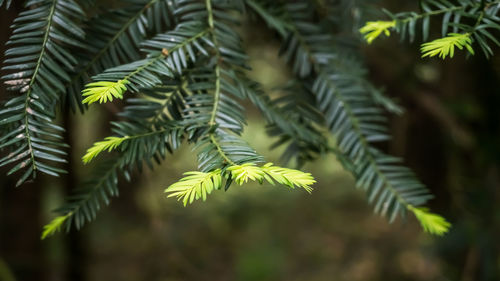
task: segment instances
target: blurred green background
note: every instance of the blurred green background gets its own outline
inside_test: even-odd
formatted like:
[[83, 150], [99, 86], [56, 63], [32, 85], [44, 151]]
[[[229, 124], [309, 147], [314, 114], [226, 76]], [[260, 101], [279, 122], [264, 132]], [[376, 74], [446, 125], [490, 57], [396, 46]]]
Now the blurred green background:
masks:
[[[304, 170], [312, 173], [318, 181], [312, 194], [279, 186], [259, 185], [232, 186], [227, 192], [219, 191], [212, 194], [207, 202], [198, 202], [187, 208], [173, 199], [166, 199], [163, 190], [187, 171], [196, 169], [196, 157], [188, 145], [167, 158], [162, 165], [135, 176], [130, 184], [123, 180], [119, 197], [100, 213], [97, 219], [82, 230], [40, 241], [41, 227], [53, 217], [52, 212], [91, 170], [79, 161], [85, 150], [95, 141], [109, 134], [109, 122], [121, 104], [94, 106], [83, 116], [62, 112], [62, 121], [68, 129], [67, 141], [72, 144], [73, 160], [67, 165], [72, 173], [60, 179], [41, 177], [37, 181], [14, 190], [14, 178], [5, 177], [5, 168], [0, 171], [0, 281], [53, 280], [131, 281], [224, 280], [259, 281], [273, 280], [344, 281], [438, 280], [451, 281], [500, 280], [500, 169], [500, 128], [499, 59], [486, 60], [480, 54], [466, 60], [461, 54], [448, 61], [420, 59], [417, 44], [399, 43], [396, 37], [365, 47], [363, 51], [374, 82], [408, 109], [402, 116], [390, 118], [394, 139], [384, 149], [395, 155], [402, 156], [437, 197], [431, 203], [432, 209], [448, 218], [453, 224], [451, 232], [442, 238], [432, 237], [423, 233], [414, 218], [389, 224], [385, 219], [373, 215], [361, 190], [356, 190], [351, 176], [344, 171], [332, 155], [305, 166]], [[276, 56], [280, 44], [262, 24], [242, 29], [253, 69], [252, 77], [270, 90], [286, 82], [288, 77], [283, 60]], [[280, 150], [268, 148], [273, 141], [266, 136], [264, 121], [254, 107], [247, 106], [248, 125], [244, 138], [271, 162], [279, 162]], [[5, 43], [10, 33], [8, 27], [21, 7], [19, 2], [12, 10], [0, 10], [0, 39]], [[395, 11], [416, 9], [415, 1], [377, 1], [379, 5]]]

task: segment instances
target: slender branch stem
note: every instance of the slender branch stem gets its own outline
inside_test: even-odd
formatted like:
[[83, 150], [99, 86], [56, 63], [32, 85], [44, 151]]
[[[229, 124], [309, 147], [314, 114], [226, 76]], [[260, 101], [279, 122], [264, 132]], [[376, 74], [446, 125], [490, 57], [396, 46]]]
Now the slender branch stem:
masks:
[[53, 18], [58, 0], [53, 0], [49, 14], [47, 18], [47, 25], [45, 30], [45, 34], [43, 39], [42, 44], [40, 55], [37, 61], [36, 66], [28, 86], [28, 92], [26, 93], [26, 97], [24, 107], [25, 116], [24, 120], [25, 132], [28, 144], [28, 148], [30, 152], [30, 154], [33, 170], [37, 170], [37, 166], [35, 162], [35, 157], [33, 149], [30, 131], [29, 116], [32, 110], [29, 106], [30, 105], [31, 95], [36, 78], [39, 72], [46, 49], [46, 46], [49, 40], [49, 36], [51, 27], [53, 22]]
[[[208, 23], [211, 33], [212, 40], [214, 44], [215, 50], [216, 63], [214, 68], [215, 76], [214, 102], [213, 107], [208, 125], [212, 127], [216, 125], [216, 118], [220, 99], [221, 91], [221, 86], [220, 81], [221, 77], [220, 68], [221, 58], [221, 54], [218, 47], [219, 45], [215, 32], [213, 13], [212, 7], [211, 0], [206, 0], [206, 8], [208, 16]], [[215, 135], [215, 131], [211, 131], [209, 134], [210, 141], [214, 144], [218, 152], [221, 156], [228, 164], [233, 165], [237, 164], [229, 158], [223, 150], [218, 141]]]
[[216, 119], [218, 108], [220, 97], [220, 68], [218, 64], [215, 67], [215, 74], [216, 78], [215, 83], [214, 100], [214, 104], [213, 109], [211, 113], [211, 117], [209, 122], [209, 126], [215, 126], [216, 124]]
[[209, 126], [213, 126], [216, 125], [216, 118], [220, 96], [221, 89], [220, 88], [220, 61], [221, 55], [218, 46], [219, 45], [215, 34], [215, 29], [214, 25], [213, 12], [211, 2], [211, 0], [206, 0], [206, 6], [208, 17], [208, 23], [211, 33], [212, 40], [215, 46], [216, 65], [214, 70], [215, 74], [215, 81], [214, 100], [214, 104], [209, 123]]
[[207, 0], [205, 1], [206, 5], [206, 9], [208, 14], [208, 22], [209, 26], [213, 31], [214, 27], [213, 13], [212, 9], [211, 0]]
[[236, 163], [229, 158], [223, 150], [216, 138], [214, 134], [210, 134], [210, 139], [211, 141], [215, 146], [218, 152], [223, 158], [227, 163], [233, 166], [237, 165]]

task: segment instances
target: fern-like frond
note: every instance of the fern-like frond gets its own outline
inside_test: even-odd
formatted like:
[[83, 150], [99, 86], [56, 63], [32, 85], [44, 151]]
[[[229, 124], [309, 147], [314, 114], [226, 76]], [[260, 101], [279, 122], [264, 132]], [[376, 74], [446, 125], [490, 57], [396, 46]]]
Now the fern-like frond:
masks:
[[46, 226], [43, 234], [43, 238], [49, 237], [61, 229], [69, 231], [73, 225], [76, 229], [80, 229], [85, 223], [94, 220], [97, 213], [103, 205], [109, 205], [111, 197], [115, 197], [119, 195], [118, 186], [118, 177], [121, 172], [127, 177], [129, 177], [129, 173], [123, 156], [119, 156], [102, 162], [94, 169], [90, 178], [69, 197], [67, 202], [59, 208], [55, 210], [59, 215]]
[[[467, 0], [463, 1], [431, 0], [425, 0], [420, 2], [421, 12], [402, 12], [395, 14], [385, 11], [395, 24], [391, 29], [401, 35], [401, 39], [409, 38], [410, 42], [414, 41], [418, 32], [422, 32], [422, 40], [426, 41], [429, 36], [431, 25], [431, 18], [438, 18], [441, 22], [441, 34], [442, 40], [433, 41], [434, 45], [426, 45], [429, 49], [424, 53], [430, 56], [433, 54], [443, 57], [445, 52], [451, 55], [454, 47], [465, 47], [471, 53], [473, 53], [472, 40], [479, 45], [486, 57], [492, 56], [493, 51], [490, 45], [500, 46], [500, 42], [493, 34], [500, 31], [500, 21], [498, 5], [500, 1], [496, 0], [474, 1]], [[368, 22], [364, 28], [365, 31], [370, 30], [370, 26], [377, 31], [375, 22]], [[443, 49], [444, 52], [433, 53], [437, 49]], [[468, 36], [460, 36], [457, 34], [467, 34]], [[465, 37], [471, 38], [470, 42]]]
[[238, 92], [227, 75], [223, 75], [220, 66], [216, 66], [216, 73], [212, 72], [211, 68], [201, 68], [190, 74], [187, 89], [192, 94], [184, 99], [186, 107], [183, 112], [183, 122], [191, 141], [195, 141], [198, 154], [199, 169], [205, 172], [210, 171], [230, 165], [261, 161], [261, 157], [243, 140], [237, 135], [242, 134], [245, 118], [243, 114], [244, 108], [228, 95]]
[[248, 144], [239, 137], [246, 122], [243, 113], [244, 109], [234, 98], [245, 98], [245, 89], [239, 82], [235, 73], [243, 69], [248, 69], [247, 56], [241, 47], [241, 40], [237, 32], [230, 25], [238, 22], [233, 15], [234, 10], [237, 5], [233, 6], [234, 2], [205, 1], [205, 5], [192, 0], [183, 1], [176, 12], [182, 19], [194, 14], [204, 16], [210, 32], [210, 50], [213, 54], [213, 58], [206, 67], [200, 68], [195, 72], [191, 73], [188, 87], [194, 94], [186, 99], [186, 108], [184, 114], [184, 122], [189, 135], [196, 137], [190, 139], [196, 142], [196, 148], [198, 152], [198, 161], [200, 170], [205, 172], [233, 165], [240, 165], [246, 163], [259, 163], [262, 159]]
[[186, 107], [183, 112], [183, 122], [191, 141], [195, 141], [198, 154], [199, 170], [206, 172], [221, 168], [229, 165], [242, 164], [248, 162], [252, 162], [256, 163], [261, 161], [261, 157], [244, 141], [238, 135], [242, 133], [245, 122], [245, 118], [243, 114], [244, 108], [240, 105], [232, 98], [228, 96], [235, 89], [227, 78], [220, 75], [221, 71], [213, 73], [210, 68], [202, 68], [190, 74], [190, 78], [187, 88], [192, 95], [185, 97], [185, 103]]
[[241, 165], [234, 165], [227, 168], [227, 169], [231, 174], [232, 178], [237, 184], [241, 185], [248, 182], [248, 180], [262, 182], [265, 176], [266, 176], [264, 170], [260, 167], [257, 166], [253, 163], [245, 163]]
[[70, 214], [62, 216], [59, 216], [53, 219], [50, 223], [46, 224], [43, 228], [43, 231], [41, 237], [42, 240], [46, 239], [46, 238], [51, 236], [58, 232], [64, 224], [65, 222], [68, 218]]
[[185, 177], [168, 187], [165, 192], [170, 193], [167, 197], [177, 197], [180, 201], [182, 198], [184, 206], [202, 198], [204, 202], [208, 194], [215, 190], [221, 189], [223, 177], [226, 177], [226, 190], [233, 180], [240, 186], [249, 181], [258, 181], [261, 185], [265, 180], [274, 185], [274, 181], [292, 188], [301, 187], [310, 193], [312, 190], [311, 185], [316, 182], [311, 174], [292, 169], [285, 168], [274, 166], [271, 162], [261, 167], [258, 166], [254, 163], [245, 163], [240, 165], [236, 164], [231, 164], [224, 170], [219, 169], [209, 172], [188, 172], [184, 173]]
[[281, 156], [281, 160], [285, 163], [295, 160], [298, 167], [302, 167], [305, 163], [317, 159], [319, 155], [324, 155], [329, 149], [328, 140], [326, 136], [329, 133], [324, 130], [323, 125], [325, 122], [323, 115], [314, 105], [316, 101], [314, 95], [299, 81], [292, 80], [279, 90], [285, 93], [279, 98], [273, 100], [272, 107], [279, 109], [286, 114], [286, 119], [292, 130], [289, 130], [286, 125], [275, 123], [265, 128], [269, 136], [278, 138], [272, 146], [273, 148], [278, 146], [285, 145], [286, 149]]
[[357, 186], [367, 190], [370, 203], [375, 201], [375, 212], [386, 216], [392, 221], [396, 218], [398, 214], [403, 215], [407, 205], [419, 206], [425, 203], [431, 196], [428, 191], [417, 179], [409, 169], [402, 166], [399, 159], [382, 154], [372, 147], [371, 143], [383, 141], [388, 139], [384, 123], [385, 119], [381, 110], [377, 108], [368, 94], [352, 84], [352, 80], [347, 76], [332, 73], [319, 75], [312, 89], [316, 95], [327, 120], [328, 126], [337, 138], [337, 144], [340, 151], [357, 167], [352, 171], [357, 179]]
[[318, 25], [314, 21], [312, 12], [307, 12], [309, 8], [305, 2], [285, 5], [286, 16], [276, 15], [293, 26], [288, 35], [284, 40], [284, 47], [282, 51], [286, 60], [291, 64], [294, 72], [301, 80], [304, 85], [316, 98], [317, 107], [323, 114], [327, 127], [336, 138], [339, 155], [345, 168], [351, 171], [357, 180], [357, 186], [367, 190], [369, 202], [374, 202], [374, 211], [388, 217], [391, 222], [399, 215], [403, 216], [409, 205], [416, 206], [423, 205], [431, 196], [426, 188], [422, 185], [408, 168], [401, 166], [400, 159], [384, 155], [372, 146], [373, 143], [384, 141], [389, 138], [385, 124], [386, 118], [383, 111], [378, 105], [372, 93], [374, 87], [368, 84], [362, 76], [366, 75], [348, 55], [342, 56], [342, 49], [335, 49], [335, 41]]
[[[176, 148], [180, 142], [180, 138], [183, 133], [183, 127], [178, 122], [168, 122], [152, 120], [155, 126], [162, 125], [159, 129], [136, 126], [129, 122], [117, 122], [113, 123], [114, 126], [113, 131], [119, 134], [126, 135], [118, 137], [114, 136], [110, 137], [106, 137], [103, 141], [96, 142], [93, 146], [88, 149], [86, 154], [82, 157], [82, 161], [86, 164], [90, 162], [102, 152], [107, 150], [109, 153], [122, 145], [122, 151], [129, 149], [123, 153], [131, 156], [139, 153], [142, 155], [155, 155], [159, 150], [164, 153], [164, 149], [160, 149], [162, 144], [168, 144], [168, 149], [171, 150]], [[135, 159], [134, 160], [130, 159], [127, 163], [133, 163]], [[173, 144], [169, 144], [171, 140]]]
[[408, 206], [409, 210], [414, 213], [415, 217], [417, 218], [421, 225], [424, 230], [425, 231], [431, 234], [441, 236], [448, 232], [451, 226], [451, 225], [446, 219], [439, 215], [432, 213], [426, 208], [416, 208], [412, 206]]
[[5, 54], [5, 65], [2, 69], [12, 72], [2, 77], [10, 90], [21, 94], [9, 100], [0, 112], [0, 126], [11, 126], [19, 128], [17, 133], [2, 137], [0, 147], [4, 148], [10, 152], [7, 157], [0, 160], [0, 165], [15, 164], [8, 174], [18, 171], [24, 171], [17, 184], [19, 185], [38, 172], [56, 176], [65, 172], [54, 165], [58, 162], [65, 162], [61, 133], [64, 129], [54, 124], [55, 114], [55, 105], [60, 99], [60, 92], [64, 90], [64, 83], [70, 80], [69, 73], [78, 62], [68, 49], [69, 46], [79, 47], [84, 36], [84, 32], [79, 26], [85, 15], [83, 11], [74, 0], [32, 0], [25, 3], [27, 10], [21, 12], [14, 22], [12, 35], [7, 43], [9, 48]]
[[[154, 38], [143, 43], [144, 51], [148, 53], [148, 57], [144, 59], [109, 69], [98, 75], [92, 78], [99, 83], [109, 81], [128, 81], [126, 88], [135, 93], [141, 89], [151, 88], [157, 85], [161, 84], [163, 77], [173, 78], [175, 72], [180, 73], [188, 67], [188, 63], [196, 61], [198, 56], [206, 56], [208, 54], [203, 45], [207, 44], [207, 39], [208, 29], [197, 21], [178, 25], [175, 30], [159, 35]], [[122, 95], [125, 89], [119, 92]]]
[[115, 98], [119, 99], [123, 99], [123, 94], [127, 89], [126, 85], [130, 82], [127, 80], [119, 80], [115, 82], [102, 81], [90, 83], [86, 85], [86, 89], [82, 90], [82, 95], [86, 98], [81, 102], [84, 103], [91, 104], [98, 101], [100, 103], [106, 103], [107, 101], [111, 101]]
[[310, 193], [312, 190], [311, 186], [316, 182], [310, 173], [306, 173], [298, 170], [280, 167], [276, 166], [272, 163], [267, 163], [261, 167], [257, 166], [253, 163], [247, 163], [240, 165], [234, 165], [230, 166], [225, 170], [230, 172], [232, 181], [233, 180], [240, 185], [249, 181], [247, 180], [256, 181], [262, 184], [264, 179], [274, 185], [274, 181], [290, 187], [290, 188], [301, 187]]
[[112, 129], [116, 143], [120, 142], [119, 146], [115, 148], [115, 156], [110, 159], [99, 162], [87, 181], [70, 196], [65, 204], [57, 210], [58, 215], [67, 217], [64, 223], [64, 227], [67, 231], [73, 226], [79, 229], [87, 222], [92, 221], [102, 206], [109, 204], [111, 198], [118, 195], [118, 178], [121, 173], [126, 179], [130, 181], [130, 171], [135, 168], [142, 170], [143, 162], [152, 169], [154, 161], [158, 163], [167, 156], [166, 155], [179, 147], [184, 136], [184, 129], [175, 122], [181, 119], [181, 112], [184, 107], [182, 97], [186, 94], [183, 89], [185, 85], [183, 81], [165, 81], [163, 86], [159, 86], [143, 92], [138, 98], [127, 100], [128, 104], [120, 115], [123, 120], [118, 122], [112, 122]]
[[108, 150], [108, 153], [109, 152], [115, 149], [122, 144], [125, 140], [129, 139], [129, 137], [106, 137], [105, 140], [94, 143], [93, 146], [88, 149], [86, 153], [82, 158], [82, 160], [85, 164], [89, 163], [93, 159], [102, 152]]
[[[311, 193], [313, 189], [311, 186], [316, 182], [310, 173], [306, 173], [299, 170], [292, 169], [275, 166], [271, 163], [267, 163], [262, 167], [262, 171], [264, 172], [277, 182], [284, 185], [288, 186], [291, 188], [300, 187]], [[265, 177], [269, 182], [273, 184], [273, 181], [269, 177]]]
[[185, 207], [188, 203], [191, 204], [195, 200], [201, 199], [205, 201], [207, 196], [214, 190], [220, 189], [222, 185], [222, 180], [221, 171], [222, 170], [218, 169], [213, 171], [205, 173], [206, 172], [188, 172], [184, 173], [185, 177], [173, 184], [168, 187], [164, 192], [170, 193], [167, 197], [177, 197], [179, 201], [181, 198]]
[[449, 33], [448, 36], [431, 41], [432, 42], [423, 43], [421, 47], [422, 57], [431, 57], [438, 56], [444, 60], [448, 55], [452, 59], [454, 55], [455, 47], [461, 50], [465, 47], [473, 56], [475, 51], [471, 48], [472, 40], [469, 33], [460, 34], [458, 33]]
[[370, 44], [383, 33], [386, 37], [390, 36], [390, 30], [395, 27], [396, 23], [396, 21], [392, 20], [394, 21], [370, 21], [365, 24], [360, 30], [360, 31], [364, 36], [365, 40]]
[[[119, 152], [118, 156], [102, 162], [96, 167], [95, 171], [91, 174], [90, 179], [69, 198], [69, 201], [55, 211], [65, 217], [64, 226], [67, 231], [73, 226], [79, 229], [86, 223], [95, 219], [97, 213], [102, 205], [109, 205], [111, 197], [118, 197], [118, 178], [121, 173], [125, 178], [130, 179], [130, 171], [136, 167], [140, 169], [142, 161], [152, 166], [151, 161], [154, 160], [158, 161], [165, 156], [166, 151], [170, 150], [180, 143], [180, 139], [182, 135], [182, 130], [173, 129], [144, 133], [127, 137], [115, 137], [118, 141], [112, 142], [115, 146], [119, 141], [122, 148]], [[144, 130], [144, 128], [133, 127], [131, 123], [123, 122], [115, 125], [118, 131], [128, 126], [131, 133], [135, 130]], [[50, 231], [46, 236], [54, 233], [54, 231]]]
[[85, 49], [80, 60], [84, 62], [75, 72], [70, 81], [65, 85], [66, 91], [66, 99], [74, 111], [78, 107], [82, 112], [84, 109], [81, 96], [81, 90], [91, 77], [107, 69], [131, 62], [140, 59], [141, 55], [139, 51], [141, 42], [148, 38], [153, 34], [170, 29], [175, 21], [171, 16], [171, 9], [172, 11], [176, 1], [158, 0], [129, 0], [122, 8], [105, 12], [94, 17], [88, 20], [88, 23]]

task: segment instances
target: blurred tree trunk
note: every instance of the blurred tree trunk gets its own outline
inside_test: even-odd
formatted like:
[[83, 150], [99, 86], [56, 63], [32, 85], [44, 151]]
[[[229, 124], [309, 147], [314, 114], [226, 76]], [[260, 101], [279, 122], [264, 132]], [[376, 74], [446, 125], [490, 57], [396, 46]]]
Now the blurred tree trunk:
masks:
[[[67, 244], [65, 257], [67, 257], [66, 262], [66, 280], [71, 281], [81, 281], [86, 280], [86, 255], [84, 243], [84, 238], [81, 232], [77, 231], [71, 231], [67, 236], [65, 240]], [[66, 130], [64, 135], [65, 141], [70, 147], [70, 151], [67, 163], [65, 169], [68, 172], [64, 178], [64, 192], [65, 198], [71, 194], [79, 185], [79, 181], [75, 172], [75, 167], [72, 155], [74, 146], [73, 135], [73, 126], [72, 121], [73, 114], [67, 106], [63, 113], [63, 126]]]

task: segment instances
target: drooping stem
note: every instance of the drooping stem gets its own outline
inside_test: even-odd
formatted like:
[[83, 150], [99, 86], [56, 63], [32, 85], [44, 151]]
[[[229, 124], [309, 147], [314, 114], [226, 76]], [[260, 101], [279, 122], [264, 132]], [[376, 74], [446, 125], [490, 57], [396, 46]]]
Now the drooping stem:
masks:
[[31, 163], [33, 170], [37, 170], [37, 166], [35, 162], [35, 155], [33, 150], [31, 137], [30, 131], [29, 116], [32, 112], [32, 108], [29, 108], [33, 86], [35, 82], [41, 66], [43, 57], [45, 56], [46, 46], [49, 40], [49, 35], [51, 27], [53, 22], [53, 18], [57, 4], [57, 0], [53, 0], [49, 14], [47, 18], [47, 25], [45, 31], [44, 37], [42, 43], [40, 55], [37, 61], [36, 66], [28, 86], [28, 90], [26, 96], [24, 107], [25, 117], [24, 116], [25, 135], [27, 140], [29, 152], [30, 152]]

